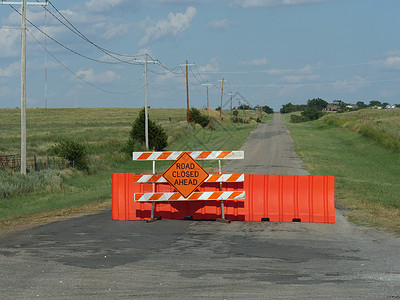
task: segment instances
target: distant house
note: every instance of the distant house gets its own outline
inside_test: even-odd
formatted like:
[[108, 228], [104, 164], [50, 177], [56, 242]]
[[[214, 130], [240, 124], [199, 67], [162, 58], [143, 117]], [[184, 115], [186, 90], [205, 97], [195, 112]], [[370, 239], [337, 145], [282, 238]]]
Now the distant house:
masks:
[[395, 109], [398, 108], [394, 105], [388, 105], [384, 108], [389, 109]]
[[323, 110], [328, 111], [337, 111], [341, 109], [341, 107], [337, 105], [333, 104], [328, 104], [326, 108]]
[[375, 109], [381, 109], [384, 107], [380, 106], [373, 106], [370, 108]]

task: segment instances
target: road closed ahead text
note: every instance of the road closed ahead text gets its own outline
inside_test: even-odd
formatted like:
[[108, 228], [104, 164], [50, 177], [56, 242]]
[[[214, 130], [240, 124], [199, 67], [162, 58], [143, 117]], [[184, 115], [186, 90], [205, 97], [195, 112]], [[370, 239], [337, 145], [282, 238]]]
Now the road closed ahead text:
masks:
[[163, 177], [180, 193], [186, 198], [208, 177], [208, 173], [192, 158], [186, 153], [182, 153], [175, 163], [163, 174]]
[[197, 185], [198, 181], [197, 179], [199, 176], [199, 171], [195, 170], [195, 164], [193, 163], [178, 163], [177, 162], [176, 167], [177, 170], [172, 172], [172, 177], [176, 178], [174, 184], [175, 185]]

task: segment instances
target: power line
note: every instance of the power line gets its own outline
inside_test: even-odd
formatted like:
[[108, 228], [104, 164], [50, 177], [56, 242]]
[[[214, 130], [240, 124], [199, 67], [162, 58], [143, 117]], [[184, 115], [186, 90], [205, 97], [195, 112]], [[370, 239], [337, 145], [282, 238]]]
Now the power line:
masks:
[[292, 84], [232, 84], [232, 86], [243, 87], [293, 87], [312, 86], [316, 86], [337, 85], [349, 85], [367, 83], [377, 83], [392, 82], [396, 82], [400, 81], [400, 77], [395, 79], [371, 80], [354, 81], [344, 82], [334, 82], [318, 83], [314, 83]]
[[[40, 32], [53, 41], [60, 46], [73, 53], [86, 59], [96, 62], [108, 64], [119, 64], [119, 62], [111, 62], [103, 61], [89, 57], [78, 52], [59, 42], [49, 35], [42, 30], [28, 19], [25, 20], [28, 22]], [[22, 14], [16, 9], [16, 8], [11, 5], [10, 6], [11, 8], [20, 15]]]
[[62, 66], [73, 75], [80, 80], [93, 87], [97, 89], [108, 93], [115, 94], [131, 94], [135, 92], [136, 91], [124, 92], [117, 92], [104, 89], [95, 85], [84, 79], [80, 77], [63, 63], [55, 56], [49, 51], [48, 51], [42, 43], [31, 33], [29, 29], [26, 30], [30, 33], [30, 34], [43, 49], [54, 59]]
[[[100, 63], [109, 64], [117, 64], [124, 63], [138, 65], [138, 64], [143, 65], [143, 61], [136, 59], [142, 54], [136, 55], [129, 55], [117, 53], [106, 49], [93, 42], [88, 38], [78, 29], [55, 7], [51, 1], [48, 1], [52, 8], [61, 16], [62, 20], [47, 8], [43, 6], [45, 10], [55, 18], [59, 22], [79, 37], [92, 45], [107, 55], [116, 60], [117, 61], [106, 61], [93, 58], [83, 54], [63, 44], [52, 37], [28, 19], [26, 19], [36, 30], [63, 48], [79, 56], [88, 60]], [[68, 71], [80, 80], [93, 87], [108, 93], [119, 94], [129, 94], [133, 92], [127, 92], [121, 93], [107, 90], [97, 86], [80, 77], [59, 60], [45, 48], [46, 53], [48, 53]], [[188, 82], [193, 86], [199, 86], [205, 82], [195, 64], [194, 63], [196, 74], [190, 66], [191, 75], [193, 79], [198, 82], [198, 84], [192, 80], [188, 78]], [[167, 72], [178, 75], [184, 75], [185, 73], [181, 65], [176, 66], [173, 68], [169, 68], [159, 61], [154, 59], [149, 55], [147, 56], [155, 61]], [[160, 73], [155, 70], [149, 69], [148, 71], [162, 76], [165, 73]], [[42, 47], [44, 47], [33, 34], [32, 32], [29, 32]], [[9, 6], [16, 12], [21, 15], [19, 11], [11, 5]], [[126, 57], [131, 59], [129, 61], [115, 56]], [[217, 89], [220, 88], [214, 83], [211, 84]], [[180, 72], [176, 70], [180, 67]], [[228, 89], [231, 92], [230, 86]]]
[[[49, 3], [56, 11], [69, 25], [69, 26], [66, 24], [55, 15], [49, 10], [45, 7], [43, 8], [47, 11], [57, 20], [67, 28], [77, 35], [79, 37], [86, 41], [107, 55], [116, 60], [122, 63], [124, 63], [133, 64], [132, 60], [123, 60], [115, 56], [115, 55], [120, 56], [134, 58], [133, 61], [138, 57], [143, 55], [130, 56], [124, 54], [120, 54], [106, 49], [100, 46], [93, 42], [89, 39], [70, 22], [49, 0]], [[35, 0], [38, 1], [40, 0]]]

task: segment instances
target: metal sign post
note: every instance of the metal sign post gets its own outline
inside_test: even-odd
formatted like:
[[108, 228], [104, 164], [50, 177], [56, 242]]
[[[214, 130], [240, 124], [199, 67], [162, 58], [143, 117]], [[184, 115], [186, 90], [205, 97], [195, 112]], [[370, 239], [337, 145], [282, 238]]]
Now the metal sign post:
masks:
[[[244, 182], [244, 174], [222, 174], [221, 159], [244, 159], [244, 151], [176, 151], [172, 152], [133, 152], [133, 160], [153, 160], [153, 175], [139, 174], [134, 174], [133, 178], [134, 182], [141, 183], [153, 183], [153, 193], [134, 193], [134, 202], [151, 202], [151, 207], [150, 222], [160, 218], [155, 217], [155, 202], [185, 201], [198, 201], [209, 200], [220, 201], [221, 209], [221, 219], [216, 219], [225, 222], [230, 222], [225, 219], [225, 215], [224, 200], [237, 200], [244, 199], [245, 195], [244, 191], [236, 191], [223, 190], [223, 182]], [[197, 163], [195, 159], [208, 159], [218, 160], [218, 174], [209, 174]], [[155, 160], [177, 160], [162, 174], [155, 174]], [[219, 183], [219, 191], [201, 192], [195, 190], [204, 182], [214, 182]], [[156, 192], [155, 183], [168, 183], [178, 192], [173, 193], [169, 192]]]

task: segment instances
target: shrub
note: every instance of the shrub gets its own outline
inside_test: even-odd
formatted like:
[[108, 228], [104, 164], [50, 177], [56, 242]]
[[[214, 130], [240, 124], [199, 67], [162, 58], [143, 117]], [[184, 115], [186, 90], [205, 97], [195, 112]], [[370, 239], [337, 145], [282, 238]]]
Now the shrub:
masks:
[[210, 119], [208, 116], [204, 115], [197, 109], [193, 107], [192, 107], [189, 112], [189, 121], [192, 122], [196, 123], [202, 126], [203, 128], [209, 125], [210, 121]]
[[71, 139], [61, 139], [50, 151], [54, 154], [60, 157], [64, 158], [68, 160], [71, 166], [75, 166], [77, 169], [81, 170], [88, 171], [88, 164], [86, 159], [88, 152], [87, 147], [83, 144]]
[[[153, 121], [148, 118], [148, 131], [149, 147], [153, 148], [157, 151], [163, 150], [168, 144], [168, 136], [162, 126], [157, 124]], [[132, 148], [128, 151], [135, 151], [135, 147], [138, 148], [138, 144], [145, 145], [145, 109], [143, 108], [139, 113], [139, 115], [136, 119], [132, 125], [132, 129], [131, 129], [128, 143]]]
[[311, 121], [316, 120], [323, 116], [324, 114], [323, 112], [318, 110], [314, 108], [307, 108], [305, 111], [301, 112], [301, 116], [297, 115], [291, 115], [290, 118], [291, 123], [298, 123]]
[[318, 110], [314, 108], [307, 108], [306, 110], [301, 113], [301, 114], [307, 122], [308, 121], [316, 120], [323, 116], [324, 114], [323, 112]]
[[8, 199], [17, 196], [30, 193], [37, 191], [52, 190], [57, 190], [61, 189], [63, 185], [63, 181], [58, 171], [54, 170], [43, 170], [39, 172], [33, 172], [23, 175], [17, 172], [14, 173], [10, 171], [0, 171], [0, 199]]
[[303, 117], [301, 116], [292, 114], [290, 117], [290, 122], [293, 123], [300, 123], [305, 121]]

